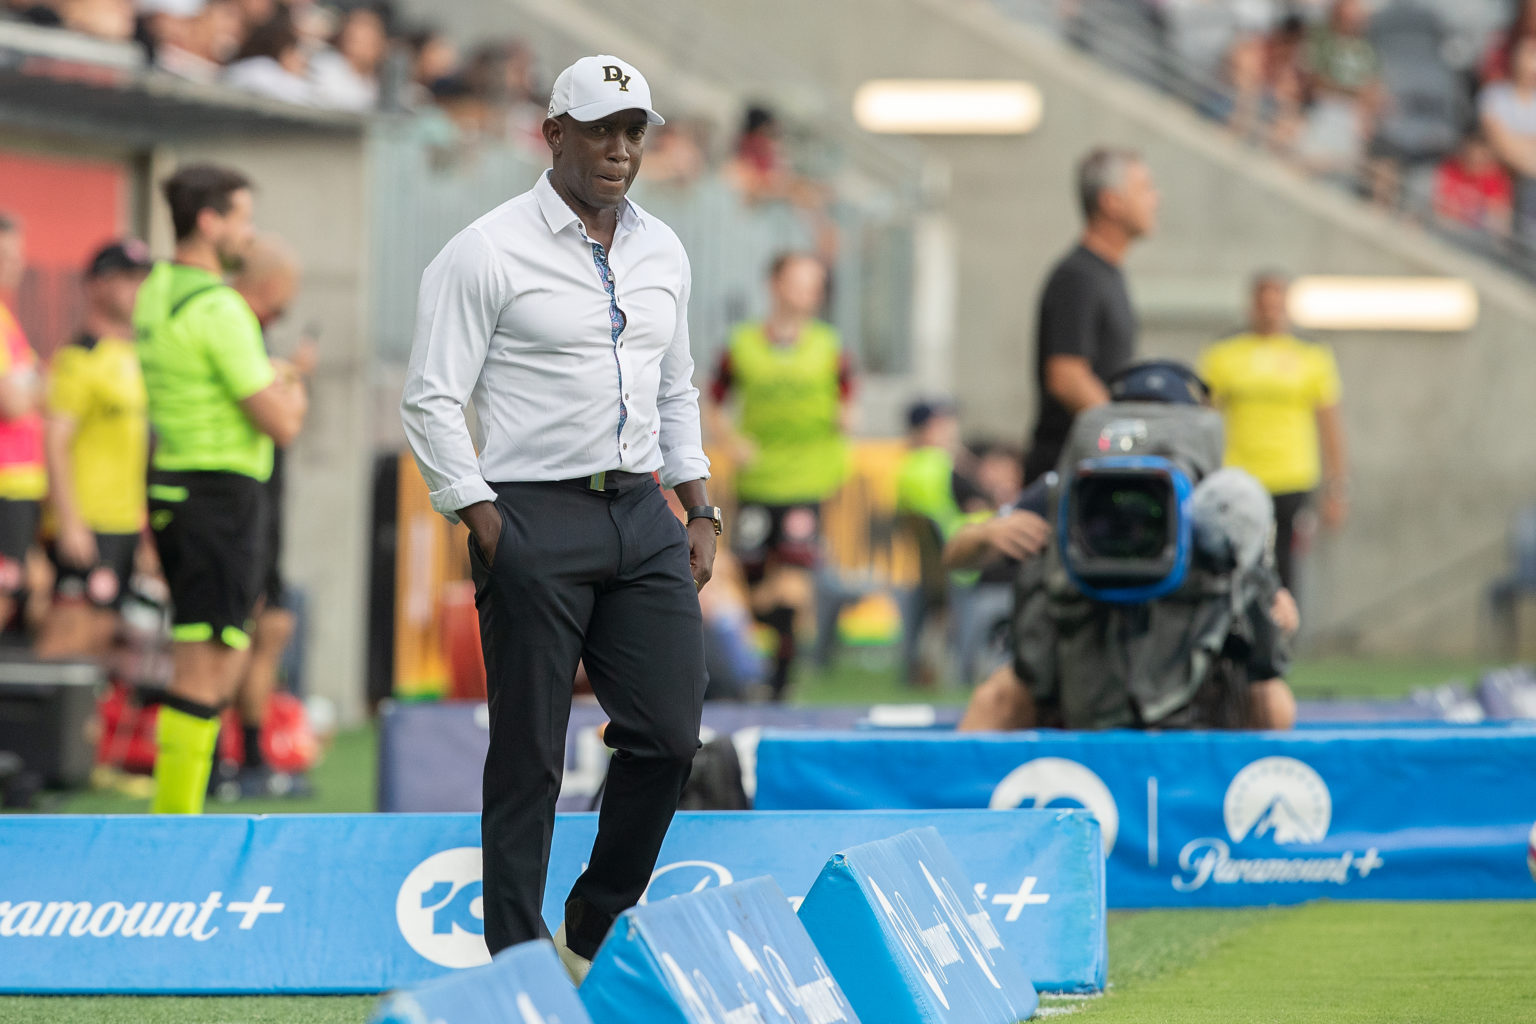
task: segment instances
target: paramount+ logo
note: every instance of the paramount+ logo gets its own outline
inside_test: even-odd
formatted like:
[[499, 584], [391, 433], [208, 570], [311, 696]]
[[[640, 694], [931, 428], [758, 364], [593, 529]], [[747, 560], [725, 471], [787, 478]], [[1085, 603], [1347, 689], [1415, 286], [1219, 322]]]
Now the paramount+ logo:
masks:
[[1233, 844], [1265, 844], [1278, 848], [1316, 845], [1326, 839], [1332, 820], [1332, 796], [1322, 777], [1307, 763], [1289, 757], [1273, 756], [1258, 759], [1240, 770], [1229, 785], [1223, 803], [1223, 821], [1230, 841], [1214, 837], [1191, 840], [1181, 851], [1178, 863], [1181, 874], [1171, 879], [1175, 891], [1192, 892], [1211, 884], [1346, 883], [1365, 878], [1384, 865], [1376, 847], [1322, 856], [1233, 857]]
[[[396, 921], [402, 936], [419, 955], [440, 966], [459, 969], [484, 965], [492, 961], [484, 940], [484, 918], [482, 856], [479, 847], [458, 847], [431, 855], [411, 870], [401, 885], [396, 898]], [[674, 896], [732, 884], [734, 876], [726, 866], [710, 861], [682, 860], [659, 866], [639, 902], [643, 904]]]

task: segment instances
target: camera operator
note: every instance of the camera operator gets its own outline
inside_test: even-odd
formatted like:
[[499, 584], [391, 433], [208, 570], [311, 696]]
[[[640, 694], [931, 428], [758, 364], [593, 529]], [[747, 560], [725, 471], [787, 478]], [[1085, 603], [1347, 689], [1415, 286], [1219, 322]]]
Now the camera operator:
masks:
[[[1135, 365], [1110, 380], [1111, 404], [1083, 416], [1067, 445], [1060, 476], [1044, 499], [1031, 487], [1038, 511], [1051, 513], [1046, 546], [1021, 564], [1016, 591], [1013, 661], [978, 686], [959, 728], [964, 732], [1056, 725], [1068, 728], [1290, 728], [1295, 720], [1295, 701], [1283, 678], [1298, 618], [1294, 601], [1273, 572], [1273, 513], [1261, 484], [1238, 469], [1219, 470], [1222, 446], [1220, 425], [1201, 380], [1181, 364], [1156, 361]], [[979, 523], [946, 557], [957, 560], [1003, 550], [1008, 528]]]

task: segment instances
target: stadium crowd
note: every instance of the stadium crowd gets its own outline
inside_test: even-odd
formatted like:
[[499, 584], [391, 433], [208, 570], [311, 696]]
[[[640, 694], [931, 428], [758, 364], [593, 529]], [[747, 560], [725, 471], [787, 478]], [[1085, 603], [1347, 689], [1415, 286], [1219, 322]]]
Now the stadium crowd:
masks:
[[[549, 92], [534, 48], [517, 37], [481, 42], [466, 51], [435, 25], [408, 23], [390, 2], [315, 3], [310, 0], [8, 0], [0, 6], [0, 23], [10, 21], [60, 29], [141, 48], [147, 65], [185, 80], [224, 85], [298, 106], [365, 113], [376, 111], [418, 113], [424, 138], [447, 147], [495, 139], [514, 143], [539, 160], [548, 158], [540, 132]], [[650, 182], [689, 185], [716, 168], [751, 202], [782, 200], [817, 214], [830, 202], [826, 185], [796, 171], [779, 118], [771, 108], [755, 104], [744, 111], [739, 130], [724, 148], [716, 144], [716, 126], [706, 118], [679, 116], [660, 127], [648, 144], [645, 177]]]
[[1193, 103], [1202, 113], [1227, 125], [1237, 136], [1308, 172], [1337, 182], [1484, 251], [1529, 257], [1536, 241], [1536, 3], [1521, 0], [1505, 5], [1502, 21], [1493, 3], [1396, 0], [1068, 0], [1061, 6], [1066, 32], [1078, 45]]

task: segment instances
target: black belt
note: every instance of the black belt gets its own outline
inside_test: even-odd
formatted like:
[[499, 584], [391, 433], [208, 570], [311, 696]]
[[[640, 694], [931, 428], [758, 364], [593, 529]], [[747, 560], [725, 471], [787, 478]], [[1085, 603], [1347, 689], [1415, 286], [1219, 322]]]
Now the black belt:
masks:
[[652, 480], [652, 474], [631, 472], [619, 470], [610, 470], [596, 473], [583, 477], [557, 481], [560, 483], [578, 486], [595, 491], [615, 492], [645, 481]]

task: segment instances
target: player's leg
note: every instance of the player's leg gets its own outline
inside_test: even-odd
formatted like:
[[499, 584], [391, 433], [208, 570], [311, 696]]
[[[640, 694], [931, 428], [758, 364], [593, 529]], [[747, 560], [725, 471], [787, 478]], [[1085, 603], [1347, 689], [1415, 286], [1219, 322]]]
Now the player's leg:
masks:
[[271, 604], [269, 594], [267, 604], [256, 617], [248, 663], [238, 690], [236, 704], [242, 725], [245, 769], [262, 768], [265, 764], [260, 748], [260, 733], [273, 695], [277, 690], [282, 660], [297, 626], [292, 611]]
[[100, 659], [106, 656], [116, 633], [122, 599], [132, 571], [134, 555], [139, 539], [137, 534], [103, 534], [96, 534], [97, 560], [93, 566], [83, 568], [65, 564], [55, 548], [49, 552], [55, 567], [55, 584], [53, 601], [35, 646], [41, 657], [67, 657], [76, 656]]
[[87, 583], [92, 566], [80, 567], [64, 563], [55, 545], [49, 545], [47, 553], [55, 568], [55, 583], [53, 597], [35, 644], [36, 653], [42, 658], [63, 658], [89, 654], [94, 631], [94, 611], [87, 595]]
[[965, 712], [956, 730], [963, 732], [986, 732], [1033, 728], [1036, 724], [1035, 706], [1032, 695], [1016, 674], [1011, 664], [1005, 664], [997, 669], [974, 689]]
[[201, 813], [219, 730], [218, 715], [235, 693], [250, 648], [249, 619], [258, 597], [263, 506], [257, 481], [234, 474], [152, 474], [150, 492], [151, 525], [173, 604], [172, 677], [157, 717], [156, 795], [151, 810], [163, 813]]
[[819, 561], [820, 509], [814, 505], [794, 505], [770, 508], [772, 526], [768, 540], [769, 554], [764, 578], [754, 598], [754, 609], [758, 618], [775, 632], [776, 642], [770, 685], [774, 701], [784, 700], [790, 683], [790, 674], [797, 656], [797, 627], [811, 613], [815, 592], [814, 571]]
[[34, 501], [0, 499], [0, 632], [8, 629], [20, 610], [20, 598], [27, 590], [27, 553], [35, 537], [39, 520], [39, 504]]
[[259, 738], [273, 695], [277, 691], [282, 660], [296, 628], [295, 618], [286, 605], [281, 567], [283, 532], [283, 454], [279, 452], [272, 474], [263, 489], [265, 505], [265, 534], [262, 555], [262, 604], [256, 617], [250, 658], [238, 691], [237, 704], [243, 736], [242, 790], [263, 790], [270, 782]]
[[606, 497], [561, 485], [511, 484], [498, 487], [503, 528], [493, 557], [488, 563], [473, 537], [468, 538], [487, 679], [490, 741], [483, 776], [482, 837], [486, 944], [493, 954], [509, 945], [549, 936], [541, 912], [556, 805], [563, 773], [565, 741], [573, 681], [595, 593], [595, 583], [619, 557]]
[[1275, 544], [1276, 569], [1282, 584], [1294, 594], [1296, 593], [1296, 548], [1298, 541], [1298, 518], [1309, 503], [1310, 494], [1305, 492], [1274, 495], [1273, 500], [1276, 523]]
[[197, 814], [203, 811], [219, 730], [219, 714], [237, 683], [245, 653], [218, 640], [173, 641], [171, 683], [158, 708], [156, 729], [155, 794], [151, 807], [153, 813]]
[[1248, 727], [1253, 729], [1270, 730], [1288, 730], [1294, 728], [1297, 714], [1297, 706], [1293, 691], [1283, 679], [1274, 678], [1250, 684], [1248, 691]]
[[604, 589], [594, 608], [582, 656], [595, 692], [610, 720], [603, 739], [615, 750], [604, 791], [598, 834], [587, 869], [574, 885], [566, 904], [566, 937], [572, 952], [590, 959], [618, 914], [636, 903], [645, 890], [696, 753], [706, 679], [699, 602], [689, 568], [687, 533], [652, 484], [619, 495], [613, 512], [623, 540], [624, 561], [618, 579]]

